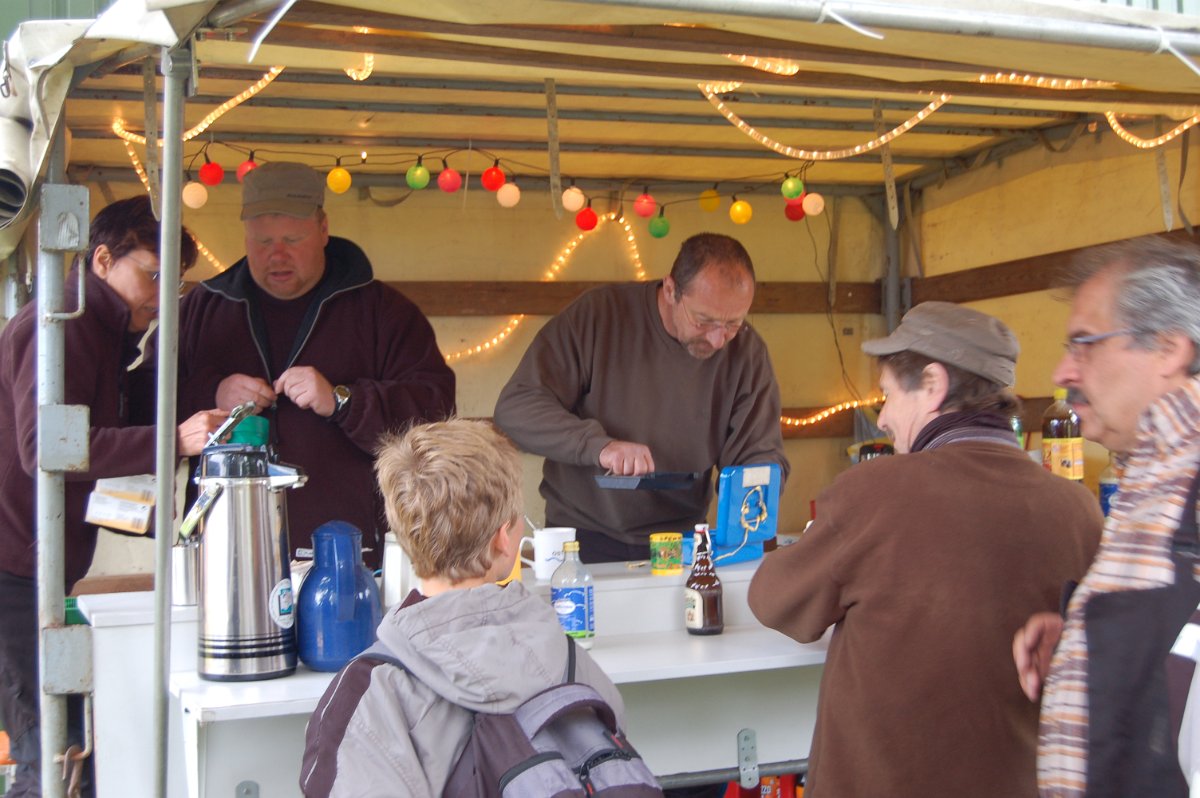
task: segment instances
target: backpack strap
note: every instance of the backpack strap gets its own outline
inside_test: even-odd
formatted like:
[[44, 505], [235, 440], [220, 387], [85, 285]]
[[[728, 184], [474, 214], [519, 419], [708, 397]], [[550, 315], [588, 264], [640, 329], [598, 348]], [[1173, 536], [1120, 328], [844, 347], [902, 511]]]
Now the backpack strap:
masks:
[[386, 644], [377, 639], [372, 645], [355, 656], [354, 659], [369, 659], [386, 663], [393, 665], [403, 670], [408, 670], [404, 664]]

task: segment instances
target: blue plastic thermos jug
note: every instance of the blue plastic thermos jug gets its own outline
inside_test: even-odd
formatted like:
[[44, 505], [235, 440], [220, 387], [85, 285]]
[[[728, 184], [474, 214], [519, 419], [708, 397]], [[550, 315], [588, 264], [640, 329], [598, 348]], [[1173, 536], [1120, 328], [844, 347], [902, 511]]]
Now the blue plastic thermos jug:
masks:
[[297, 604], [298, 654], [301, 661], [312, 670], [335, 672], [374, 642], [381, 615], [378, 587], [370, 571], [362, 563], [361, 530], [344, 521], [330, 521], [318, 527], [313, 533], [314, 563], [301, 585]]

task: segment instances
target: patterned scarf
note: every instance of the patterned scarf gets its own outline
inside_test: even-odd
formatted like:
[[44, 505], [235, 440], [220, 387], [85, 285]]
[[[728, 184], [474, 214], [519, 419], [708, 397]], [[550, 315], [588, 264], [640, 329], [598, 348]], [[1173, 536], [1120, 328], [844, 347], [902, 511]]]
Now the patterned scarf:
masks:
[[1007, 417], [994, 411], [955, 411], [942, 414], [926, 425], [916, 437], [910, 449], [912, 453], [935, 448], [958, 441], [988, 441], [1017, 447], [1018, 444]]

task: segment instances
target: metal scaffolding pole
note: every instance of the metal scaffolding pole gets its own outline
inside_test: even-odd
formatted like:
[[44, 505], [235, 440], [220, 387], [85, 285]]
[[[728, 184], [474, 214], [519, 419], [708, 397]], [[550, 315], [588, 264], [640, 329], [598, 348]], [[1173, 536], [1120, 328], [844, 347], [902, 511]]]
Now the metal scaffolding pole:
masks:
[[66, 163], [64, 135], [61, 129], [54, 135], [39, 221], [39, 248], [37, 270], [37, 339], [38, 467], [36, 482], [37, 525], [36, 529], [39, 653], [41, 776], [42, 795], [48, 798], [61, 798], [65, 793], [61, 764], [54, 761], [67, 747], [67, 705], [65, 696], [48, 692], [45, 688], [50, 679], [49, 656], [45, 644], [46, 630], [62, 626], [64, 621], [64, 496], [65, 480], [63, 471], [48, 463], [42, 443], [50, 411], [62, 406], [65, 396], [64, 362], [65, 352], [65, 333], [61, 317], [64, 291], [64, 255], [62, 249], [53, 245], [61, 220], [46, 196], [55, 184], [65, 182]]
[[178, 323], [181, 239], [181, 170], [185, 87], [192, 68], [192, 53], [189, 42], [178, 49], [162, 51], [161, 70], [164, 77], [163, 126], [163, 157], [160, 231], [160, 291], [158, 333], [158, 372], [155, 528], [157, 532], [155, 550], [155, 650], [154, 676], [155, 773], [156, 795], [167, 796], [168, 706], [171, 618], [171, 547], [173, 543], [176, 452], [176, 426]]

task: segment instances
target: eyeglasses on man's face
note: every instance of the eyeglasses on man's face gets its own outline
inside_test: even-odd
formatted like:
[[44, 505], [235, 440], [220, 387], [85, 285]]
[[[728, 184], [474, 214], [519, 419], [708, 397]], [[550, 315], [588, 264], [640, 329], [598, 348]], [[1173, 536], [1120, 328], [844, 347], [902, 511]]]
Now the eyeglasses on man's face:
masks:
[[[128, 253], [121, 257], [134, 263], [145, 275], [149, 279], [153, 282], [158, 283], [161, 275], [161, 268], [153, 266]], [[181, 279], [179, 287], [180, 296], [185, 292], [185, 287]]]
[[1069, 337], [1064, 344], [1066, 350], [1074, 359], [1086, 359], [1090, 353], [1093, 346], [1101, 342], [1118, 336], [1134, 334], [1138, 331], [1128, 328], [1088, 335], [1078, 335]]
[[723, 321], [700, 315], [695, 315], [689, 310], [685, 301], [681, 296], [679, 303], [688, 322], [694, 327], [705, 333], [721, 330], [729, 337], [735, 336], [742, 328], [745, 322], [745, 318], [728, 321]]

